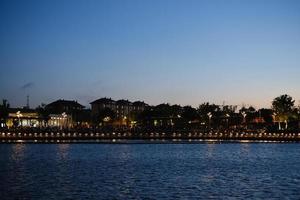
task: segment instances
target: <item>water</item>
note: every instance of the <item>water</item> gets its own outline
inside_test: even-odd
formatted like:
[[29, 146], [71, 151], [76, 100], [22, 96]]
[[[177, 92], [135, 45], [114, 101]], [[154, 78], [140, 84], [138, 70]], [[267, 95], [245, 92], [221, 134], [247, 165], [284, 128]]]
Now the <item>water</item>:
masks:
[[246, 199], [300, 199], [300, 144], [295, 143], [285, 144], [274, 143], [270, 144], [244, 143], [207, 144], [200, 144], [0, 144], [0, 199], [7, 199]]

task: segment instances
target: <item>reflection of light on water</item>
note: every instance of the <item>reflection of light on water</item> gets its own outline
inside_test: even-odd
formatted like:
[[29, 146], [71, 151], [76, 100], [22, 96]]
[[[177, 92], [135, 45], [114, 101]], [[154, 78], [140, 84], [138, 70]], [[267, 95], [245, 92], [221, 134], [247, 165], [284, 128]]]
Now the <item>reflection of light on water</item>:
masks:
[[18, 144], [14, 144], [12, 147], [12, 153], [11, 157], [14, 161], [18, 161], [22, 159], [24, 157], [24, 153], [26, 146], [25, 144], [21, 143], [16, 143]]
[[249, 153], [250, 149], [250, 144], [249, 144], [251, 141], [247, 142], [242, 142], [241, 144], [242, 150], [241, 148], [242, 152], [247, 153]]
[[67, 144], [58, 144], [58, 151], [59, 157], [60, 155], [62, 159], [66, 159], [67, 155], [68, 157], [69, 150], [69, 146], [71, 145]]
[[248, 140], [239, 140], [240, 143], [250, 143], [254, 141]]
[[120, 161], [125, 162], [127, 162], [130, 157], [132, 153], [132, 149], [130, 145], [121, 145], [120, 148], [121, 152], [119, 157]]
[[206, 139], [205, 141], [209, 143], [219, 142], [218, 141], [220, 140], [212, 139]]
[[212, 157], [213, 155], [213, 154], [216, 144], [212, 143], [207, 143], [207, 157]]
[[203, 175], [201, 178], [201, 182], [202, 181], [206, 183], [209, 183], [214, 181], [215, 177], [214, 175], [208, 174], [207, 175]]

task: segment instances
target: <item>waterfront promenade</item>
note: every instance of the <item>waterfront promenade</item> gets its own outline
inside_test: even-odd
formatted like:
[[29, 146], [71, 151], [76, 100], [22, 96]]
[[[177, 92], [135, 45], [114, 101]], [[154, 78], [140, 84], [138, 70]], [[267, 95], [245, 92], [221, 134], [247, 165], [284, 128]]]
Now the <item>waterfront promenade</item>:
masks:
[[114, 132], [82, 131], [33, 131], [28, 130], [24, 131], [4, 131], [0, 132], [0, 141], [5, 143], [6, 142], [24, 142], [28, 141], [45, 142], [74, 141], [79, 141], [77, 140], [86, 141], [99, 141], [132, 140], [205, 140], [243, 141], [243, 140], [256, 141], [261, 141], [265, 140], [270, 141], [293, 141], [297, 142], [300, 141], [300, 133], [278, 132], [250, 131], [237, 131], [233, 130], [223, 131], [186, 131], [150, 132], [140, 132], [118, 131]]

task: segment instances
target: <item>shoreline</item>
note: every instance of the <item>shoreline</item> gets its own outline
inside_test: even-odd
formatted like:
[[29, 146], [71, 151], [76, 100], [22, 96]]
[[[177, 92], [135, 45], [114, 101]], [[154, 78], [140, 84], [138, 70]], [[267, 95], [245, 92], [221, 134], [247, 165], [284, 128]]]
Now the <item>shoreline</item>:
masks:
[[164, 144], [169, 143], [230, 143], [234, 142], [238, 143], [249, 142], [253, 143], [270, 142], [300, 142], [300, 133], [273, 133], [251, 132], [246, 133], [244, 132], [227, 132], [223, 133], [217, 132], [195, 132], [181, 133], [183, 132], [165, 133], [154, 132], [148, 133], [132, 133], [128, 132], [122, 133], [118, 132], [104, 133], [97, 133], [89, 132], [91, 133], [69, 132], [19, 132], [0, 132], [0, 143], [124, 143], [128, 144], [132, 143], [160, 143]]
[[256, 144], [275, 144], [273, 143], [279, 144], [296, 143], [300, 143], [299, 139], [294, 141], [290, 140], [239, 140], [210, 140], [206, 139], [202, 140], [203, 139], [195, 140], [160, 140], [156, 139], [158, 140], [4, 140], [0, 141], [0, 144], [113, 144], [122, 144], [126, 145], [147, 144], [243, 144], [247, 143]]

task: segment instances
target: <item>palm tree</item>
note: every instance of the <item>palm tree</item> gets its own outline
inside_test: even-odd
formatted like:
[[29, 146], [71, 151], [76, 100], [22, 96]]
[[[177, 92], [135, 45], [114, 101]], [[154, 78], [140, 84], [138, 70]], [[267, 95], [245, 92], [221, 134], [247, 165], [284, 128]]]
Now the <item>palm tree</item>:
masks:
[[290, 96], [286, 94], [275, 98], [272, 102], [272, 108], [278, 120], [278, 127], [280, 131], [281, 129], [281, 122], [285, 122], [285, 129], [289, 128], [288, 127], [288, 120], [291, 115], [294, 105], [294, 101], [291, 96]]

